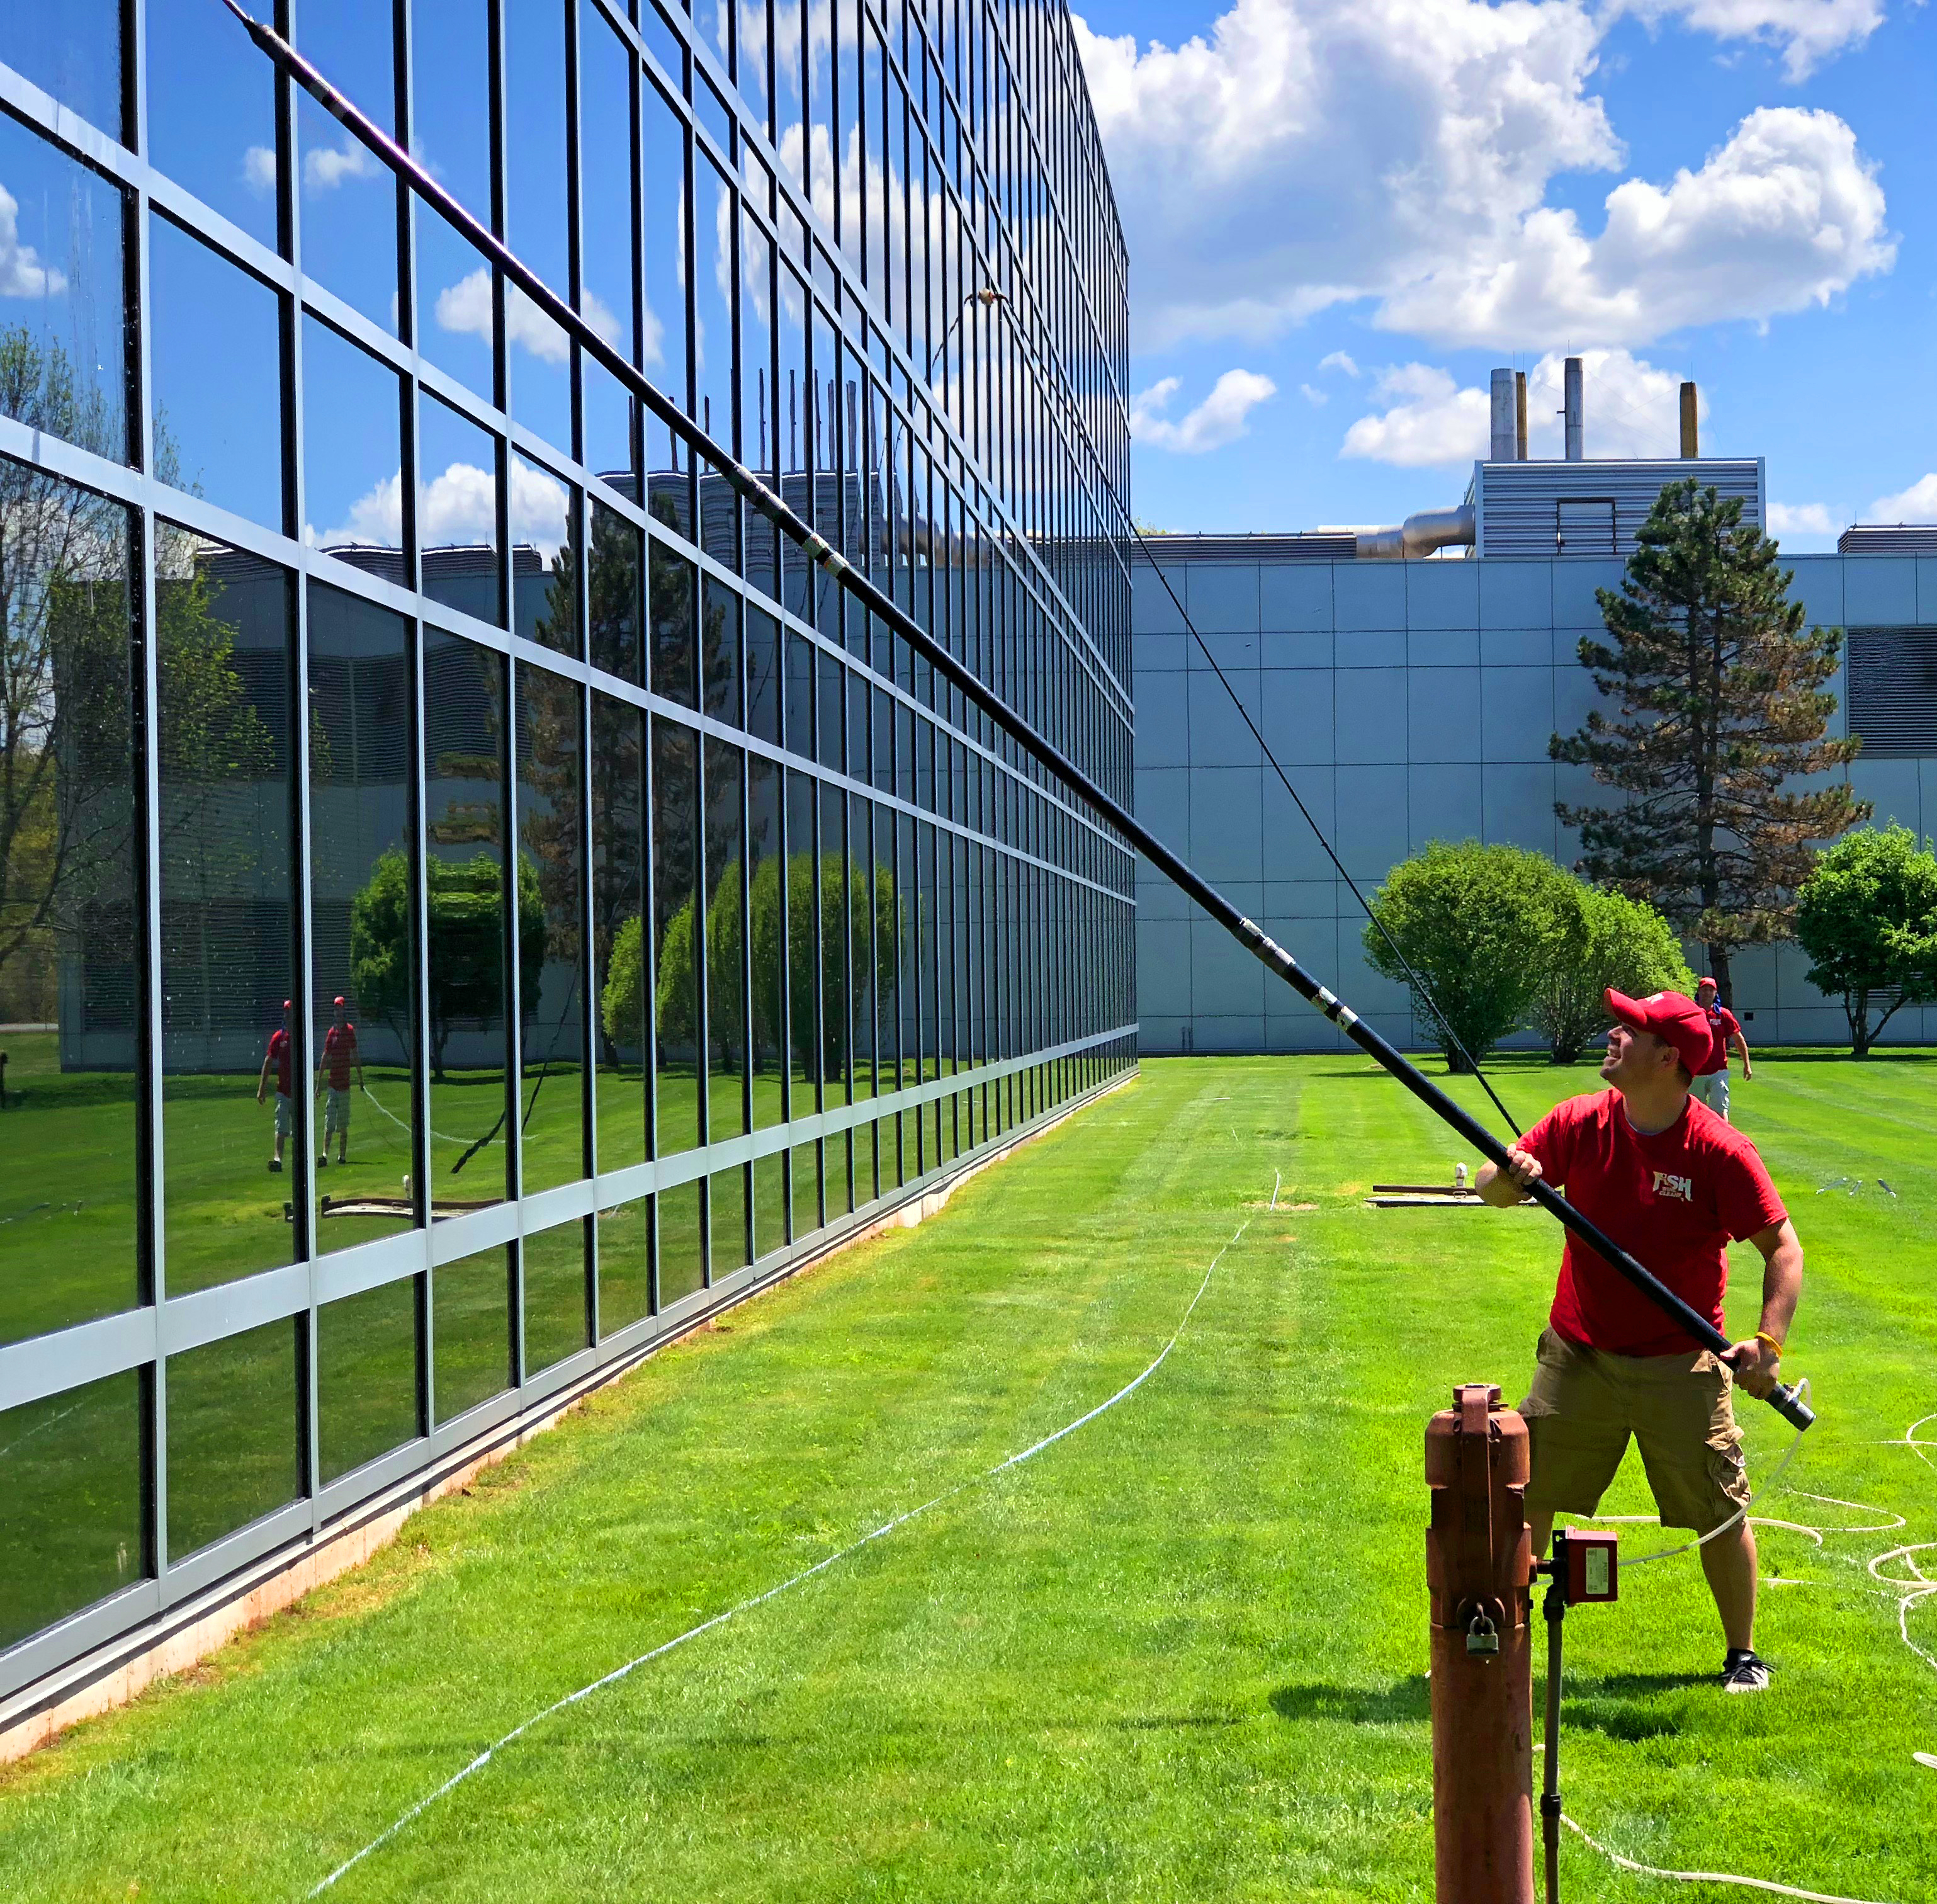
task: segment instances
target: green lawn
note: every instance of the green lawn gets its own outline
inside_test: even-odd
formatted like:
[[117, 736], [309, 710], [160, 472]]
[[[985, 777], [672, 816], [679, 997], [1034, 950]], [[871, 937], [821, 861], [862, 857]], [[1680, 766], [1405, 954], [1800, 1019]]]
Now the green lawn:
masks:
[[[295, 1898], [529, 1714], [1072, 1420], [1136, 1374], [1162, 1347], [1217, 1249], [1245, 1221], [1175, 1354], [1133, 1397], [1059, 1445], [538, 1726], [350, 1874], [332, 1899], [1377, 1899], [1431, 1896], [1421, 1429], [1460, 1379], [1525, 1383], [1558, 1251], [1554, 1227], [1535, 1213], [1369, 1211], [1360, 1194], [1374, 1180], [1448, 1178], [1457, 1148], [1415, 1102], [1357, 1058], [1166, 1062], [962, 1191], [940, 1219], [847, 1254], [654, 1360], [474, 1487], [416, 1519], [389, 1552], [196, 1670], [0, 1776], [0, 1895], [11, 1899]], [[1710, 1684], [1720, 1639], [1692, 1559], [1650, 1567], [1572, 1621], [1565, 1781], [1569, 1815], [1626, 1856], [1902, 1904], [1937, 1897], [1937, 1776], [1911, 1755], [1937, 1750], [1937, 1672], [1899, 1637], [1898, 1595], [1867, 1564], [1902, 1543], [1937, 1542], [1937, 1475], [1902, 1438], [1937, 1405], [1937, 1058], [1899, 1054], [1869, 1064], [1762, 1056], [1736, 1104], [1793, 1207], [1810, 1262], [1788, 1374], [1812, 1375], [1821, 1419], [1767, 1513], [1823, 1531], [1765, 1530], [1762, 1648], [1781, 1669], [1768, 1696], [1727, 1699]], [[1570, 1836], [1563, 1881], [1573, 1898], [1663, 1898], [1660, 1881], [1617, 1872]], [[1498, 1081], [1526, 1117], [1593, 1075], [1514, 1062]], [[1768, 1471], [1789, 1432], [1766, 1408], [1745, 1404], [1752, 1470]], [[1907, 1612], [1909, 1638], [1937, 1655], [1937, 1596]], [[1756, 1278], [1744, 1261], [1731, 1321], [1751, 1328]], [[1638, 1473], [1625, 1471], [1608, 1511], [1641, 1510]]]

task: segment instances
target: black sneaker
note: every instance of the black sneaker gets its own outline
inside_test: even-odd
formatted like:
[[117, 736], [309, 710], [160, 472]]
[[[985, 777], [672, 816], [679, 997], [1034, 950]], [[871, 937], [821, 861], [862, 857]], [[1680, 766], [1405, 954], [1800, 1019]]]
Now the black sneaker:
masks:
[[1759, 1693], [1769, 1688], [1772, 1669], [1769, 1663], [1748, 1649], [1729, 1649], [1720, 1678], [1723, 1691], [1732, 1694]]
[[328, 1168], [329, 1160], [326, 1154], [319, 1157], [317, 1160], [317, 1168], [320, 1169]]
[[274, 1174], [280, 1172], [283, 1166], [279, 1160], [271, 1159], [268, 1164], [267, 1168], [269, 1172]]

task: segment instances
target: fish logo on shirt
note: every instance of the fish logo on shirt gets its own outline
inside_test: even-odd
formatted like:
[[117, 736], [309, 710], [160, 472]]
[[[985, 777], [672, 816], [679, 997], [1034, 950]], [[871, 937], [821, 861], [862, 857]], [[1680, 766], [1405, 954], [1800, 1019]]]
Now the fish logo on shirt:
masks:
[[1669, 1197], [1693, 1203], [1693, 1178], [1657, 1171], [1653, 1175], [1653, 1192], [1658, 1197]]

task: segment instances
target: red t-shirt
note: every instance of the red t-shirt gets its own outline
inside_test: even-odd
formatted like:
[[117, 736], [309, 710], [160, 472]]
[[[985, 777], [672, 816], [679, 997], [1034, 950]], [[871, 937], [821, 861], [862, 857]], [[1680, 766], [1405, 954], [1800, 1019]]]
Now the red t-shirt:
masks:
[[351, 1069], [356, 1059], [356, 1038], [353, 1026], [347, 1023], [341, 1026], [332, 1025], [323, 1035], [323, 1049], [330, 1087], [338, 1090], [347, 1089], [350, 1081]]
[[1706, 1075], [1728, 1069], [1729, 1041], [1741, 1034], [1740, 1022], [1731, 1011], [1717, 1003], [1705, 1009], [1715, 1039], [1714, 1055], [1711, 1063], [1702, 1075]]
[[[1540, 1161], [1547, 1181], [1684, 1301], [1721, 1328], [1726, 1276], [1726, 1246], [1785, 1220], [1787, 1212], [1752, 1142], [1692, 1097], [1675, 1126], [1652, 1137], [1637, 1132], [1628, 1120], [1621, 1095], [1611, 1089], [1562, 1102], [1528, 1133], [1521, 1146]], [[1569, 1234], [1549, 1322], [1560, 1336], [1581, 1345], [1633, 1357], [1685, 1354], [1701, 1347], [1591, 1249]]]
[[268, 1046], [268, 1056], [276, 1063], [277, 1090], [285, 1097], [291, 1094], [292, 1044], [288, 1030], [279, 1029], [272, 1034]]

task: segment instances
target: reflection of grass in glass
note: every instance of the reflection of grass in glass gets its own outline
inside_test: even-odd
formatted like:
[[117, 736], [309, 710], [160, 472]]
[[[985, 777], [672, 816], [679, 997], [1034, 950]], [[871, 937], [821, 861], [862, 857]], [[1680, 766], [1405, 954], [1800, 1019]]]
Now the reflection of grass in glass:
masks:
[[545, 1060], [542, 1054], [546, 1032], [541, 1027], [532, 1038], [526, 1055], [520, 1111], [523, 1136], [523, 1184], [527, 1193], [577, 1180], [584, 1175], [582, 1068], [576, 1060]]
[[[412, 1166], [410, 1139], [411, 1096], [409, 1073], [402, 1067], [364, 1066], [367, 1096], [352, 1083], [347, 1163], [337, 1163], [338, 1143], [333, 1138], [329, 1145], [329, 1166], [316, 1172], [315, 1188], [318, 1200], [317, 1248], [326, 1253], [393, 1234], [409, 1226], [409, 1217], [322, 1216], [322, 1199], [339, 1202], [360, 1196], [401, 1197]], [[318, 1154], [323, 1154], [324, 1101], [320, 1096], [314, 1111]]]
[[710, 1244], [712, 1282], [720, 1281], [747, 1263], [746, 1171], [741, 1166], [714, 1174], [711, 1178]]
[[317, 1383], [320, 1473], [325, 1485], [414, 1437], [417, 1433], [416, 1287], [414, 1278], [384, 1285], [323, 1306], [320, 1312]]
[[595, 1072], [595, 1122], [599, 1165], [602, 1172], [615, 1171], [646, 1160], [645, 1085], [641, 1066], [636, 1063], [614, 1065], [600, 1064]]
[[432, 1081], [429, 1093], [431, 1193], [440, 1208], [446, 1203], [502, 1199], [506, 1193], [508, 1143], [505, 1077], [502, 1068], [493, 1066], [471, 1070], [448, 1069], [442, 1078]]
[[132, 1371], [0, 1413], [0, 1649], [130, 1583], [143, 1571], [138, 1378]]
[[784, 1151], [760, 1157], [753, 1166], [754, 1254], [756, 1260], [784, 1246], [787, 1240], [786, 1199], [787, 1160]]
[[510, 1290], [507, 1254], [503, 1248], [492, 1248], [432, 1271], [434, 1420], [449, 1420], [510, 1386]]
[[524, 1357], [528, 1378], [587, 1347], [589, 1339], [587, 1311], [584, 1225], [576, 1220], [525, 1237], [523, 1243]]
[[60, 1073], [56, 1034], [7, 1033], [6, 1108], [0, 1112], [0, 1145], [7, 1160], [0, 1181], [0, 1342], [26, 1338], [132, 1306], [137, 1297], [135, 1239], [135, 1081], [132, 1073]]
[[649, 1199], [641, 1199], [600, 1213], [597, 1219], [599, 1317], [602, 1337], [608, 1337], [647, 1314], [650, 1307]]
[[705, 1193], [703, 1179], [660, 1193], [659, 1199], [659, 1301], [662, 1309], [703, 1286], [705, 1280], [699, 1216], [700, 1198]]
[[301, 1485], [297, 1460], [296, 1330], [290, 1320], [283, 1320], [171, 1357], [167, 1360], [168, 1454], [168, 1553], [172, 1562], [260, 1517], [298, 1496]]
[[298, 1154], [293, 1135], [285, 1145], [282, 1172], [267, 1171], [274, 1145], [274, 1077], [272, 1072], [264, 1103], [256, 1103], [257, 1076], [250, 1074], [172, 1074], [163, 1079], [163, 1135], [167, 1289], [176, 1296], [244, 1277], [293, 1260], [294, 1237], [284, 1207], [295, 1193]]
[[791, 1161], [793, 1235], [797, 1239], [805, 1236], [822, 1223], [819, 1208], [820, 1188], [820, 1145], [812, 1142], [796, 1146], [790, 1154]]

